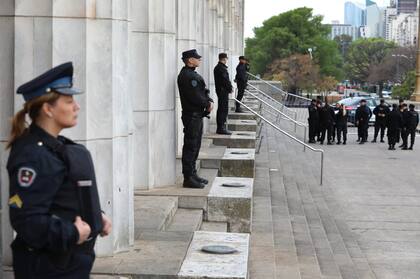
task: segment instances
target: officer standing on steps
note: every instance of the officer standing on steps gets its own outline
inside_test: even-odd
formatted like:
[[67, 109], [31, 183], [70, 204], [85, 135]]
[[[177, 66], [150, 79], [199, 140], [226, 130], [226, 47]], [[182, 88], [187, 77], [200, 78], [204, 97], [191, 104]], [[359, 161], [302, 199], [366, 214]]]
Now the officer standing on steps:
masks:
[[[415, 106], [412, 104], [409, 105], [409, 109], [407, 112], [406, 111], [404, 125], [405, 123], [405, 132], [404, 137], [405, 137], [404, 141], [405, 145], [402, 150], [413, 150], [413, 148], [415, 140], [417, 127], [419, 123], [419, 115], [415, 110]], [[410, 147], [406, 146], [408, 145], [408, 137], [410, 134]]]
[[[72, 96], [81, 93], [72, 88], [73, 70], [72, 62], [68, 62], [54, 68], [18, 88], [17, 93], [22, 95], [25, 101], [23, 108], [12, 118], [12, 130], [8, 146], [11, 150], [7, 165], [10, 184], [10, 194], [9, 203], [11, 224], [16, 233], [16, 237], [11, 245], [12, 250], [14, 275], [16, 279], [33, 279], [54, 278], [69, 279], [73, 278], [88, 279], [95, 259], [94, 247], [97, 235], [106, 236], [111, 232], [111, 220], [101, 211], [92, 157], [85, 147], [59, 135], [63, 129], [74, 127], [77, 123], [77, 118], [80, 107]], [[32, 120], [28, 128], [24, 119], [28, 116]]]
[[[238, 91], [237, 100], [242, 101], [243, 96], [246, 89], [248, 80], [248, 76], [247, 72], [249, 71], [249, 65], [246, 58], [244, 56], [240, 56], [239, 59], [239, 63], [237, 67], [236, 68], [236, 72], [235, 81], [237, 84]], [[240, 113], [244, 112], [243, 111], [239, 103], [236, 103], [236, 108], [235, 112]]]
[[319, 113], [317, 105], [317, 101], [314, 99], [312, 99], [311, 103], [308, 108], [309, 116], [308, 120], [309, 128], [309, 143], [316, 143], [315, 138], [316, 135], [319, 128], [318, 129], [319, 123]]
[[233, 88], [229, 76], [227, 63], [228, 61], [228, 57], [226, 53], [219, 53], [219, 61], [214, 70], [214, 77], [217, 97], [218, 97], [217, 122], [217, 129], [216, 133], [218, 134], [231, 135], [232, 133], [226, 129], [226, 122], [228, 114], [229, 108], [229, 94], [232, 93]]
[[379, 129], [381, 134], [380, 133], [381, 138], [380, 142], [382, 143], [384, 142], [384, 138], [386, 126], [386, 118], [390, 111], [388, 107], [383, 99], [381, 99], [379, 105], [374, 108], [373, 113], [375, 116], [375, 125], [374, 138], [371, 143], [375, 143], [377, 141], [377, 137], [379, 133]]
[[367, 141], [368, 135], [369, 121], [372, 116], [372, 112], [370, 108], [367, 105], [367, 103], [365, 99], [361, 99], [360, 105], [357, 109], [355, 114], [356, 126], [358, 127], [358, 131], [361, 139], [359, 144], [363, 144]]
[[181, 70], [178, 76], [177, 82], [182, 106], [182, 120], [184, 128], [184, 143], [182, 153], [182, 169], [184, 177], [183, 186], [187, 188], [204, 188], [208, 181], [198, 176], [196, 168], [196, 161], [198, 157], [201, 146], [202, 135], [203, 131], [203, 117], [208, 117], [213, 108], [213, 101], [209, 96], [209, 91], [204, 80], [195, 70], [201, 63], [201, 57], [195, 49], [183, 52], [182, 59], [185, 65]]

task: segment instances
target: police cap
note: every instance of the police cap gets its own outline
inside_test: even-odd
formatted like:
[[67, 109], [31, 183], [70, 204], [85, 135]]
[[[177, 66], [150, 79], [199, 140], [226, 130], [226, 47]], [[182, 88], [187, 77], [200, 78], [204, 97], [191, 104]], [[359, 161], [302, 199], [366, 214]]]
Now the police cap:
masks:
[[239, 60], [246, 60], [248, 59], [244, 56], [239, 56]]
[[228, 55], [225, 53], [220, 53], [219, 56], [219, 60], [223, 59], [228, 58]]
[[182, 53], [182, 60], [185, 60], [189, 58], [193, 58], [200, 59], [201, 57], [197, 52], [197, 50], [196, 49], [193, 49], [186, 51]]
[[25, 101], [28, 101], [41, 96], [48, 93], [52, 91], [65, 95], [70, 95], [81, 94], [82, 92], [78, 90], [73, 88], [73, 67], [72, 62], [68, 62], [57, 66], [49, 70], [41, 75], [26, 83], [20, 86], [17, 90], [17, 94], [22, 94]]

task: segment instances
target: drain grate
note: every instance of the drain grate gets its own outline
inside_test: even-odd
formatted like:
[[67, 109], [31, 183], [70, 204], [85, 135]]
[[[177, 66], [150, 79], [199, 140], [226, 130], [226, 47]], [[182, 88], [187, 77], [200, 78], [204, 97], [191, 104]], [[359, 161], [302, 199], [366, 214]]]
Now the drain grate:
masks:
[[239, 188], [244, 187], [247, 185], [240, 183], [224, 183], [220, 186], [224, 187]]
[[204, 246], [201, 250], [206, 253], [213, 254], [217, 254], [221, 255], [228, 254], [232, 254], [238, 252], [238, 250], [234, 248], [229, 246], [219, 245], [212, 245], [208, 246]]

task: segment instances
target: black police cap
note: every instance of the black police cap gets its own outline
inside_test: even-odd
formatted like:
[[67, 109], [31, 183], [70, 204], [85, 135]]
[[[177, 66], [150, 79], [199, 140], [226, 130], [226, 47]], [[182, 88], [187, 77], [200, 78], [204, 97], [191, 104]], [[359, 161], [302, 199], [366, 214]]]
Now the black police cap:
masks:
[[228, 58], [228, 55], [225, 53], [220, 53], [219, 56], [219, 60], [223, 59]]
[[182, 53], [182, 60], [188, 59], [189, 58], [193, 58], [200, 59], [201, 57], [198, 53], [196, 49], [192, 49], [187, 51], [186, 51]]
[[48, 93], [52, 91], [65, 95], [70, 95], [81, 94], [82, 92], [78, 90], [73, 88], [73, 66], [72, 62], [68, 62], [57, 66], [49, 70], [41, 75], [26, 83], [20, 86], [17, 90], [17, 94], [22, 94], [25, 101], [28, 101], [41, 96]]

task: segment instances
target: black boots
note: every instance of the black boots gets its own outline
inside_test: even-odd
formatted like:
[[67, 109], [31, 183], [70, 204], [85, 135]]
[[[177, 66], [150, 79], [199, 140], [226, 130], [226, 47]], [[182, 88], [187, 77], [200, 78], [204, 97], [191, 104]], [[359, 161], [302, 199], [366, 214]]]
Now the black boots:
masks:
[[226, 135], [231, 135], [232, 133], [232, 132], [228, 130], [224, 127], [220, 127], [222, 128], [217, 128], [216, 132], [217, 134]]
[[195, 174], [194, 173], [193, 178], [199, 182], [204, 184], [207, 185], [209, 181], [208, 180], [198, 176], [199, 175]]
[[196, 180], [194, 176], [190, 176], [192, 177], [184, 177], [183, 187], [186, 188], [203, 189], [205, 186], [205, 184], [197, 180]]

